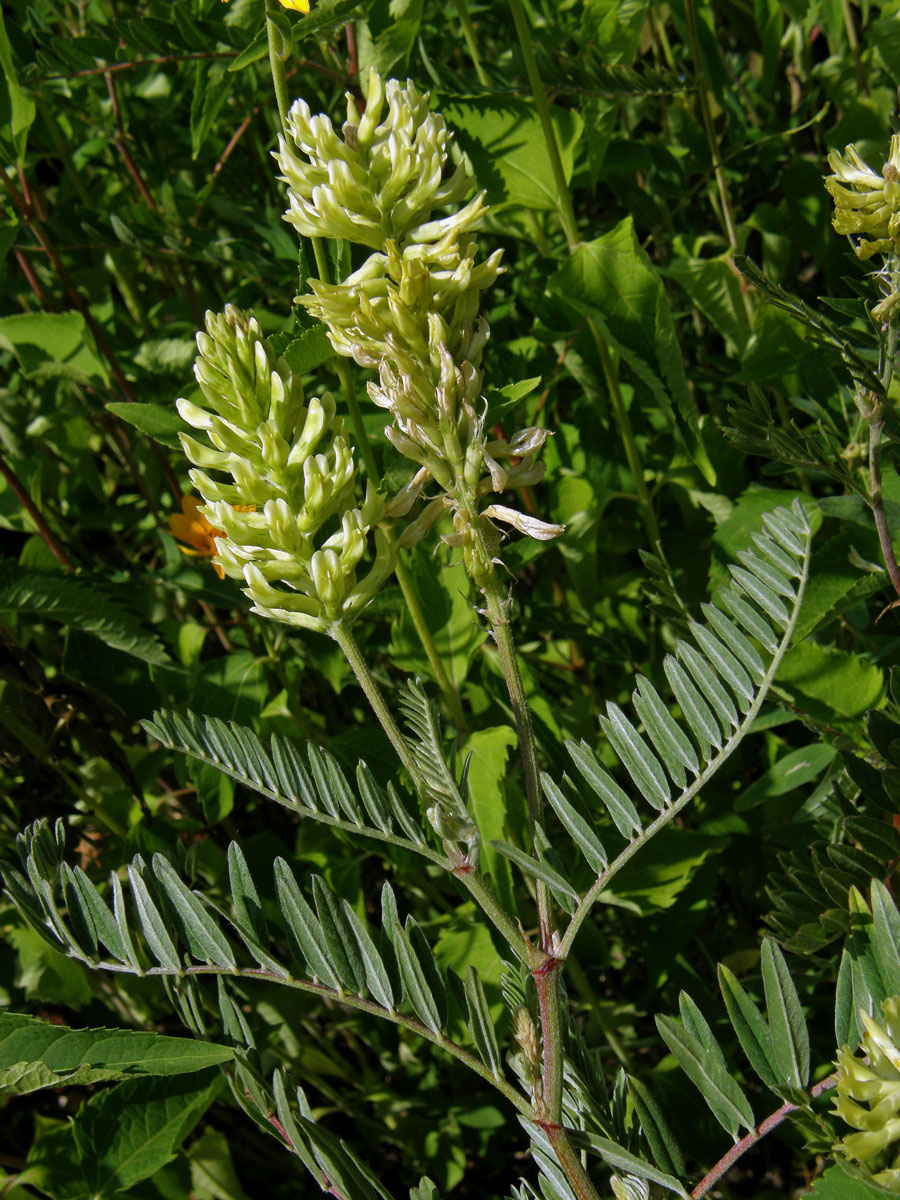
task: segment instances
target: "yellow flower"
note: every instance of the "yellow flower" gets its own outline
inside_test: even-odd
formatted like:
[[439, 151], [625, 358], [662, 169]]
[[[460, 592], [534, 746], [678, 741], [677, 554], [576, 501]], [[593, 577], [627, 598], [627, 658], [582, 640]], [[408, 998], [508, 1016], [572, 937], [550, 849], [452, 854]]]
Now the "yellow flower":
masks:
[[[171, 534], [183, 545], [179, 546], [185, 554], [192, 556], [213, 557], [218, 553], [215, 537], [225, 537], [223, 531], [215, 529], [203, 514], [199, 511], [201, 503], [195, 496], [185, 495], [181, 501], [182, 513], [169, 515], [169, 526]], [[224, 572], [220, 565], [213, 563], [214, 569], [221, 580], [225, 578]]]
[[[281, 5], [290, 10], [298, 12], [304, 15], [308, 14], [310, 10], [310, 0], [280, 0]], [[228, 2], [228, 0], [223, 0], [223, 2]]]
[[[170, 532], [181, 545], [180, 549], [188, 556], [213, 557], [218, 554], [216, 538], [223, 538], [227, 535], [221, 530], [216, 529], [200, 511], [202, 501], [191, 495], [184, 495], [181, 501], [182, 512], [169, 515], [169, 524]], [[235, 511], [246, 512], [256, 511], [254, 505], [234, 505]], [[225, 579], [225, 572], [218, 563], [212, 563], [213, 567], [220, 579]]]

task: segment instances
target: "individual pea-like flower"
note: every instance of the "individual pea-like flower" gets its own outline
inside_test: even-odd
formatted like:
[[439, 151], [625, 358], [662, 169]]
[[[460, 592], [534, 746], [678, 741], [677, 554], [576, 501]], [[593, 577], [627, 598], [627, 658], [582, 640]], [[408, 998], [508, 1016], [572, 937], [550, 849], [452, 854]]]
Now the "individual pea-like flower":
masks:
[[[184, 554], [195, 557], [214, 557], [218, 552], [216, 542], [216, 537], [224, 537], [223, 531], [215, 529], [200, 510], [202, 501], [191, 495], [184, 495], [181, 500], [181, 512], [171, 514], [168, 519], [169, 529], [173, 537], [181, 544], [180, 548]], [[224, 569], [217, 562], [212, 565], [220, 579], [225, 579]]]
[[833, 174], [825, 178], [825, 185], [834, 202], [833, 227], [837, 233], [855, 238], [855, 252], [862, 259], [868, 259], [877, 254], [892, 254], [900, 248], [900, 134], [891, 137], [889, 156], [880, 175], [863, 160], [854, 145], [847, 146], [843, 155], [835, 149], [828, 154], [828, 162]]
[[[301, 383], [263, 335], [256, 320], [229, 305], [221, 315], [207, 313], [205, 332], [199, 333], [195, 371], [203, 402], [177, 401], [180, 415], [204, 440], [183, 433], [181, 441], [193, 468], [189, 476], [205, 502], [202, 512], [215, 533], [216, 564], [231, 578], [241, 579], [259, 614], [323, 632], [338, 622], [354, 618], [393, 570], [393, 551], [380, 527], [384, 514], [384, 501], [370, 485], [362, 503], [358, 504], [356, 465], [331, 394], [305, 401]], [[369, 570], [360, 578], [357, 570], [366, 565]]]
[[855, 1056], [847, 1045], [839, 1050], [834, 1112], [857, 1131], [844, 1137], [837, 1147], [846, 1157], [858, 1163], [884, 1167], [873, 1176], [875, 1181], [891, 1191], [900, 1192], [900, 1159], [896, 1155], [894, 1162], [884, 1166], [884, 1152], [900, 1139], [900, 996], [894, 996], [883, 1001], [881, 1025], [862, 1010], [859, 1015], [864, 1027], [861, 1045], [868, 1061]]

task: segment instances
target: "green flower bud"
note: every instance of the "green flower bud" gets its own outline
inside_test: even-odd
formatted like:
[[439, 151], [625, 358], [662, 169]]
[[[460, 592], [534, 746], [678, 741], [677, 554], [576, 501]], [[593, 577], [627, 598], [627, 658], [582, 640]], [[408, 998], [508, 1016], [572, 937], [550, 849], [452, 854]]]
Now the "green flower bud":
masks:
[[[394, 79], [383, 84], [375, 69], [370, 70], [367, 103], [362, 119], [357, 119], [354, 100], [348, 94], [348, 118], [341, 141], [327, 116], [312, 116], [305, 101], [297, 100], [289, 112], [286, 137], [282, 137], [276, 159], [288, 184], [290, 209], [285, 217], [305, 236], [342, 237], [380, 251], [387, 239], [438, 244], [447, 232], [446, 219], [429, 220], [434, 210], [459, 203], [473, 184], [466, 167], [459, 167], [445, 180], [448, 134], [442, 117], [429, 111], [427, 95], [420, 95], [411, 81], [404, 86]], [[476, 220], [474, 213], [464, 219]]]
[[[217, 537], [217, 563], [227, 575], [243, 581], [256, 613], [322, 632], [360, 612], [394, 568], [393, 550], [377, 526], [384, 518], [384, 500], [370, 487], [361, 508], [357, 504], [356, 468], [341, 419], [336, 417], [333, 398], [328, 394], [305, 403], [301, 382], [263, 336], [255, 319], [228, 305], [222, 315], [207, 314], [207, 332], [198, 335], [199, 356], [195, 371], [204, 402], [177, 401], [180, 416], [207, 440], [182, 435], [183, 449], [194, 466], [190, 479], [205, 501], [204, 515], [225, 537]], [[355, 572], [368, 553], [373, 564], [361, 584]]]
[[847, 1046], [839, 1049], [837, 1079], [833, 1112], [857, 1131], [844, 1137], [837, 1147], [849, 1159], [872, 1168], [884, 1167], [872, 1177], [875, 1181], [892, 1191], [900, 1192], [900, 1159], [895, 1152], [893, 1162], [885, 1164], [882, 1157], [900, 1137], [900, 996], [886, 999], [882, 1005], [882, 1025], [863, 1010], [859, 1015], [864, 1028], [861, 1046], [869, 1061], [855, 1057]]
[[861, 158], [855, 146], [849, 145], [842, 156], [837, 150], [829, 153], [828, 162], [833, 174], [825, 178], [825, 185], [834, 202], [833, 227], [837, 233], [860, 238], [855, 243], [856, 254], [864, 260], [878, 254], [895, 253], [900, 247], [900, 134], [891, 138], [889, 157], [880, 176]]

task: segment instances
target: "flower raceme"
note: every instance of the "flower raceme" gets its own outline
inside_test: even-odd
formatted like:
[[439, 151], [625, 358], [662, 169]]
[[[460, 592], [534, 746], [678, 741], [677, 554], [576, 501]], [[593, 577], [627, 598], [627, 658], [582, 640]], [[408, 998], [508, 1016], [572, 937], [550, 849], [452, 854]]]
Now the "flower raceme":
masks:
[[[189, 477], [206, 505], [198, 515], [208, 522], [207, 542], [214, 539], [217, 568], [242, 582], [258, 613], [325, 633], [337, 622], [352, 620], [393, 570], [393, 551], [379, 524], [384, 518], [384, 502], [371, 486], [358, 504], [356, 465], [331, 394], [305, 400], [301, 383], [263, 335], [255, 318], [227, 305], [223, 314], [207, 313], [206, 331], [198, 334], [199, 355], [194, 366], [201, 400], [178, 399], [179, 414], [201, 437], [182, 434], [183, 449], [193, 466]], [[369, 568], [360, 579], [357, 572], [366, 562]]]
[[[342, 282], [309, 281], [310, 293], [297, 301], [326, 324], [334, 351], [378, 372], [378, 381], [368, 384], [370, 399], [393, 416], [385, 436], [420, 469], [388, 510], [390, 516], [405, 515], [421, 498], [426, 503], [403, 537], [412, 541], [449, 510], [455, 530], [446, 539], [460, 546], [474, 579], [488, 569], [499, 542], [490, 520], [503, 521], [534, 537], [549, 538], [563, 531], [499, 504], [477, 511], [485, 494], [540, 481], [544, 468], [534, 460], [549, 432], [528, 428], [511, 441], [488, 436], [481, 363], [490, 328], [479, 312], [481, 293], [493, 284], [501, 271], [499, 250], [483, 259], [472, 236], [486, 214], [483, 191], [464, 202], [476, 183], [465, 162], [450, 169], [447, 126], [411, 82], [383, 81], [373, 69], [369, 76], [366, 108], [360, 117], [351, 95], [340, 137], [326, 115], [313, 116], [302, 99], [293, 104], [276, 158], [288, 187], [289, 208], [284, 217], [304, 236], [349, 239], [373, 251], [363, 265]], [[433, 480], [443, 494], [428, 497], [425, 490]]]
[[847, 146], [843, 155], [834, 149], [828, 154], [828, 162], [833, 174], [825, 178], [825, 185], [834, 202], [833, 227], [837, 233], [857, 238], [854, 249], [860, 258], [867, 259], [876, 254], [893, 254], [900, 248], [900, 135], [894, 135], [891, 139], [888, 161], [883, 164], [881, 176], [863, 160], [854, 145]]
[[[883, 1001], [881, 1025], [862, 1009], [859, 1014], [863, 1027], [862, 1046], [868, 1061], [856, 1057], [847, 1045], [839, 1050], [834, 1112], [857, 1131], [844, 1137], [837, 1147], [849, 1158], [856, 1162], [870, 1165], [900, 1139], [900, 997], [894, 996]], [[874, 1175], [874, 1180], [890, 1191], [900, 1193], [900, 1162], [896, 1162]]]

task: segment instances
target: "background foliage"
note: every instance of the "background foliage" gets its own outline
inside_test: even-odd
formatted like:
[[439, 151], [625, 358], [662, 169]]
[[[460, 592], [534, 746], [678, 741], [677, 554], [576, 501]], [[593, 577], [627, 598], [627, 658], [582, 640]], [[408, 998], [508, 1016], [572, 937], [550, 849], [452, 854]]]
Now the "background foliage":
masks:
[[[790, 309], [769, 304], [732, 265], [737, 252], [829, 320], [825, 336], [872, 340], [857, 294], [866, 272], [831, 229], [824, 155], [854, 140], [869, 161], [882, 162], [900, 85], [899, 5], [765, 0], [697, 5], [595, 0], [527, 6], [582, 243], [567, 247], [551, 165], [505, 5], [321, 0], [309, 16], [284, 14], [294, 30], [287, 85], [314, 110], [337, 114], [369, 64], [430, 89], [494, 207], [483, 240], [503, 246], [506, 272], [492, 293], [491, 420], [551, 427], [546, 482], [520, 498], [530, 513], [568, 527], [558, 543], [510, 543], [518, 637], [544, 763], [561, 778], [563, 738], [597, 745], [600, 702], [626, 703], [638, 671], [659, 682], [662, 656], [771, 508], [803, 497], [817, 527], [809, 586], [771, 706], [716, 780], [616, 881], [614, 895], [583, 929], [566, 985], [610, 1088], [619, 1065], [650, 1086], [698, 1177], [725, 1152], [720, 1129], [685, 1097], [672, 1016], [686, 990], [737, 1062], [737, 1042], [715, 983], [716, 963], [768, 1001], [763, 931], [783, 944], [812, 1036], [806, 1055], [819, 1079], [854, 1030], [856, 1001], [878, 992], [855, 955], [842, 973], [837, 1034], [833, 1009], [852, 884], [892, 883], [895, 862], [897, 621], [869, 511], [852, 488], [864, 466], [864, 431], [849, 394], [851, 372]], [[499, 952], [450, 883], [406, 853], [300, 820], [199, 760], [168, 752], [138, 724], [159, 708], [195, 711], [326, 748], [350, 776], [363, 756], [382, 785], [395, 771], [391, 752], [336, 646], [253, 618], [236, 587], [181, 551], [167, 528], [187, 484], [173, 397], [190, 394], [195, 333], [207, 308], [251, 307], [313, 389], [337, 386], [326, 339], [292, 303], [305, 278], [271, 157], [277, 123], [259, 0], [126, 4], [11, 0], [0, 25], [3, 131], [0, 483], [0, 853], [14, 859], [16, 833], [36, 818], [62, 819], [82, 870], [98, 881], [134, 858], [163, 854], [215, 899], [227, 889], [226, 844], [237, 837], [272, 916], [276, 856], [321, 879], [361, 917], [388, 877], [432, 943], [440, 968], [478, 970], [492, 1017], [502, 1014]], [[0, 1160], [8, 1196], [256, 1197], [296, 1195], [295, 1165], [225, 1097], [212, 1048], [187, 1041], [160, 980], [95, 975], [45, 945], [6, 899], [0, 907], [0, 1012], [31, 1013], [55, 1027], [150, 1029], [142, 1068], [98, 1070], [73, 1050], [57, 1069], [66, 1086], [33, 1091], [15, 1082], [14, 1028], [0, 1024], [4, 1100]], [[504, 1196], [520, 1172], [521, 1131], [508, 1105], [421, 1039], [316, 998], [258, 983], [241, 998], [264, 1061], [302, 1082], [316, 1117], [356, 1145], [377, 1143], [379, 1176], [399, 1194], [425, 1172], [444, 1196]], [[485, 840], [527, 841], [525, 804], [502, 677], [451, 551], [422, 546], [408, 566], [469, 717], [457, 749], [471, 753], [470, 798]], [[718, 1186], [723, 1196], [793, 1196], [812, 1180], [835, 1133], [782, 1127]], [[432, 674], [396, 589], [384, 589], [358, 634], [386, 685]], [[518, 897], [525, 922], [534, 912], [507, 858], [485, 851], [499, 894]], [[884, 471], [889, 520], [896, 529], [900, 486], [891, 463]], [[759, 1083], [746, 1079], [758, 1122], [770, 1109]], [[812, 1194], [849, 1196], [832, 1181], [825, 1172]], [[387, 480], [403, 469], [375, 443]], [[620, 435], [625, 411], [641, 471]], [[139, 1145], [129, 1106], [145, 1114]]]

